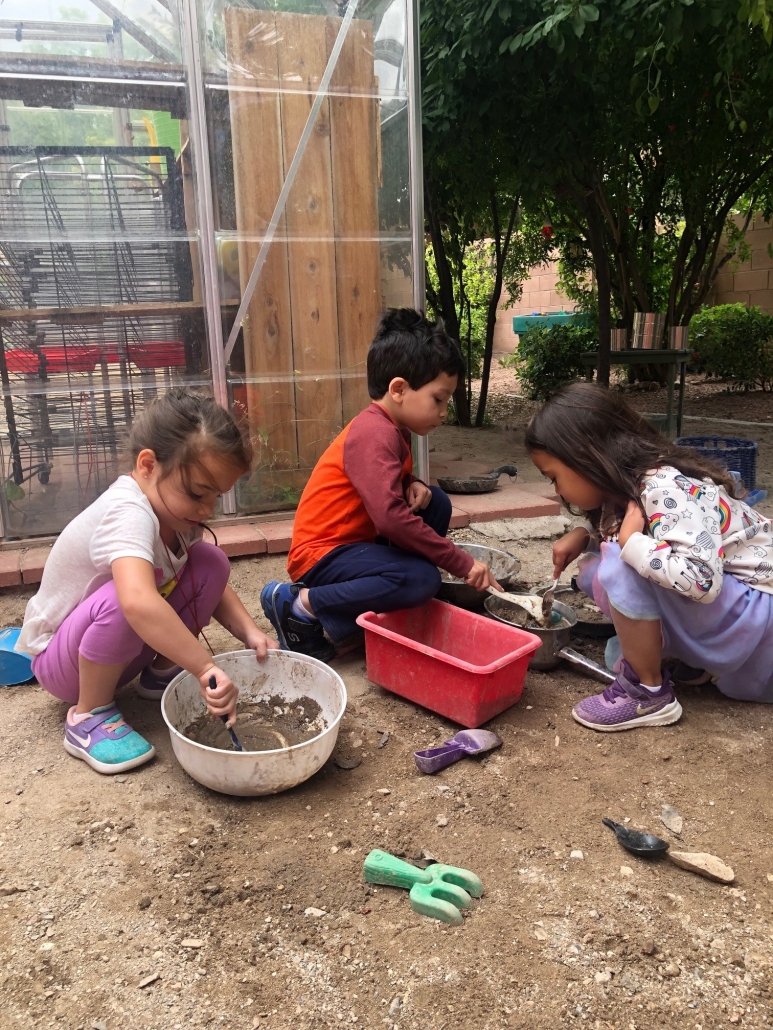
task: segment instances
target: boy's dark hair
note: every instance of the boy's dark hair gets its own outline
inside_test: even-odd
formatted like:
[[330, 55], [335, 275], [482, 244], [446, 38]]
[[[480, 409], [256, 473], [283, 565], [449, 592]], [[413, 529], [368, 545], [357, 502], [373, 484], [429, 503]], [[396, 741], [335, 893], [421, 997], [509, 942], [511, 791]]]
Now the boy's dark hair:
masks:
[[381, 399], [387, 392], [391, 381], [397, 377], [405, 379], [413, 390], [418, 390], [442, 373], [452, 376], [463, 376], [465, 369], [464, 360], [458, 345], [446, 332], [441, 321], [432, 323], [416, 310], [403, 308], [387, 310], [380, 320], [367, 356], [368, 395], [375, 400]]
[[[633, 500], [641, 507], [641, 485], [647, 471], [663, 465], [674, 466], [685, 476], [700, 480], [708, 478], [725, 487], [730, 496], [737, 496], [740, 491], [725, 469], [688, 448], [678, 447], [652, 426], [647, 419], [629, 406], [617, 392], [588, 383], [575, 383], [558, 390], [531, 420], [526, 430], [525, 443], [529, 451], [545, 451], [590, 482], [611, 500], [616, 500], [623, 514], [628, 501]], [[598, 528], [601, 510], [586, 513], [593, 526]]]
[[203, 454], [212, 454], [243, 473], [249, 471], [252, 463], [252, 447], [231, 414], [219, 405], [211, 395], [185, 387], [177, 387], [144, 406], [135, 418], [128, 435], [128, 449], [134, 462], [142, 450], [151, 449], [162, 467], [162, 479], [179, 470], [187, 486], [191, 466], [199, 466]]

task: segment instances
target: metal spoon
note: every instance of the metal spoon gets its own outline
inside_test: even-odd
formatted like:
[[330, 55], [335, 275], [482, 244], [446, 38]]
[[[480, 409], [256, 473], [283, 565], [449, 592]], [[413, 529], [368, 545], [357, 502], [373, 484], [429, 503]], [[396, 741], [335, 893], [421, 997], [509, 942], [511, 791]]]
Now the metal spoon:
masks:
[[602, 823], [615, 831], [618, 842], [622, 847], [634, 854], [644, 857], [653, 857], [668, 851], [669, 843], [653, 834], [643, 833], [614, 822], [610, 819], [603, 818]]
[[[232, 727], [227, 727], [235, 751], [243, 752], [244, 749], [234, 731]], [[215, 690], [217, 686], [216, 676], [212, 675], [209, 679], [209, 690]], [[229, 716], [225, 715], [220, 716], [224, 724], [227, 724]]]
[[546, 621], [546, 617], [543, 613], [543, 603], [542, 598], [536, 595], [523, 595], [500, 591], [490, 585], [486, 588], [489, 593], [496, 598], [520, 607], [527, 611], [539, 625], [544, 625]]
[[542, 614], [544, 619], [546, 619], [550, 616], [553, 606], [555, 591], [559, 583], [560, 577], [560, 573], [559, 576], [554, 578], [552, 582], [552, 586], [543, 594], [542, 603]]

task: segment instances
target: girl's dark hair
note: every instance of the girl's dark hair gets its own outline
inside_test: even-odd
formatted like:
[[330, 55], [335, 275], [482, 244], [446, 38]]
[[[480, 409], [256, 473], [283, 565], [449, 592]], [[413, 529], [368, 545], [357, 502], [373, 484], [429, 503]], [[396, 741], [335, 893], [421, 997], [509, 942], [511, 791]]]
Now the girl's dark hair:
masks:
[[151, 449], [162, 467], [162, 479], [179, 470], [185, 478], [187, 469], [200, 464], [203, 454], [211, 454], [232, 465], [242, 473], [249, 471], [252, 463], [252, 447], [231, 414], [219, 405], [211, 395], [185, 387], [177, 387], [144, 406], [135, 418], [129, 433], [128, 448], [134, 462], [142, 450]]
[[442, 321], [431, 322], [415, 309], [388, 309], [379, 322], [367, 356], [367, 376], [369, 397], [380, 400], [387, 392], [391, 381], [397, 377], [405, 379], [413, 390], [417, 390], [436, 378], [443, 372], [450, 376], [462, 376], [465, 370], [464, 360], [458, 345], [445, 331]]
[[[526, 430], [525, 443], [529, 451], [543, 451], [556, 458], [590, 482], [624, 509], [630, 499], [641, 505], [642, 482], [647, 471], [663, 465], [675, 466], [685, 476], [701, 480], [708, 478], [725, 487], [730, 496], [737, 496], [736, 484], [723, 467], [705, 459], [693, 450], [676, 446], [622, 399], [619, 393], [588, 383], [574, 383], [560, 389], [531, 420]], [[601, 511], [586, 513], [594, 527], [598, 528]]]

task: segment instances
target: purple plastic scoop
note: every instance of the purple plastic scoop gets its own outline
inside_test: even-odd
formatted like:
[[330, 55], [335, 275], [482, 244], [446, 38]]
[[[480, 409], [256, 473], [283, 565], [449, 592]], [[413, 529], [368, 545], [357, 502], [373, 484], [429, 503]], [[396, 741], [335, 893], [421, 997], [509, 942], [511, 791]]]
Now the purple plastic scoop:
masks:
[[427, 774], [433, 774], [467, 756], [479, 754], [501, 746], [502, 742], [498, 735], [490, 731], [475, 729], [460, 731], [452, 738], [439, 747], [414, 752], [415, 763], [421, 772]]

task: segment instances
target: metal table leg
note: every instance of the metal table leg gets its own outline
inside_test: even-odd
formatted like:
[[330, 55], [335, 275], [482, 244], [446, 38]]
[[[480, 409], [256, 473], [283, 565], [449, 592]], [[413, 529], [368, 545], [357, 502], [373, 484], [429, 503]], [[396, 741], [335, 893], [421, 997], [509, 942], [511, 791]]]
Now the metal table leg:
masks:
[[682, 437], [683, 410], [684, 406], [686, 369], [687, 359], [685, 359], [679, 363], [680, 379], [680, 392], [677, 411], [677, 426], [676, 424], [677, 437]]
[[668, 364], [668, 384], [667, 407], [666, 434], [671, 437], [674, 429], [674, 392], [676, 373], [676, 364]]

